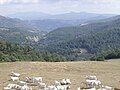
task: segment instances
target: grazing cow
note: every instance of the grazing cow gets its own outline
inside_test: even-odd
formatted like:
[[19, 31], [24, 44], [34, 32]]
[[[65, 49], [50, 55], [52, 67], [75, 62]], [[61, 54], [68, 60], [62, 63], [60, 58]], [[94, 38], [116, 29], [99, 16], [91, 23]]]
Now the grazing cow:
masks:
[[11, 76], [15, 77], [19, 77], [21, 75], [19, 73], [11, 72]]
[[65, 87], [60, 85], [61, 86], [57, 86], [57, 90], [65, 90]]
[[71, 84], [71, 83], [70, 79], [66, 79], [66, 84]]
[[80, 86], [79, 88], [78, 86], [77, 90], [81, 90]]
[[4, 87], [4, 90], [11, 90], [11, 88], [9, 87]]
[[25, 85], [23, 86], [22, 86], [20, 90], [32, 90], [32, 88], [31, 88], [26, 85]]
[[97, 77], [95, 76], [86, 76], [86, 79], [93, 80], [97, 80]]
[[57, 85], [57, 90], [67, 90], [71, 88], [67, 85], [59, 85], [58, 87]]
[[62, 84], [60, 82], [55, 80], [55, 86], [60, 86]]
[[91, 88], [102, 85], [101, 81], [97, 80], [86, 80], [86, 82], [88, 86], [88, 88]]
[[19, 79], [20, 78], [16, 77], [11, 76], [11, 80], [14, 81], [19, 81]]
[[21, 86], [20, 86], [16, 84], [8, 84], [7, 87], [4, 87], [4, 90], [21, 90]]
[[27, 83], [23, 81], [19, 81], [18, 84], [21, 86], [23, 86], [27, 84]]
[[104, 86], [105, 90], [113, 90], [113, 88], [109, 86]]
[[48, 85], [47, 90], [59, 90], [53, 85], [49, 86]]
[[42, 82], [42, 77], [26, 77], [26, 81], [29, 83], [35, 83]]
[[62, 79], [61, 83], [60, 81], [61, 85], [66, 85], [67, 83], [65, 79]]
[[38, 83], [39, 89], [45, 89], [47, 85], [44, 83]]

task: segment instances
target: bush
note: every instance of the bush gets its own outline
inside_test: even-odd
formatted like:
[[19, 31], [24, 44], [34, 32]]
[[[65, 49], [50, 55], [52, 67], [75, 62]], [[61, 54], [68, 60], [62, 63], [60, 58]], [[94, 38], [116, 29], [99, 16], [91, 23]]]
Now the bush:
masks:
[[89, 59], [92, 61], [104, 61], [106, 59], [103, 57], [93, 57]]

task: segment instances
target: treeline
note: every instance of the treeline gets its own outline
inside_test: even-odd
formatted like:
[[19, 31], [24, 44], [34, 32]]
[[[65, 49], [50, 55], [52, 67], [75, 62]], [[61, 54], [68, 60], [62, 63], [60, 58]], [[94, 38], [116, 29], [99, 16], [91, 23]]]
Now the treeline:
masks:
[[102, 53], [100, 53], [99, 55], [95, 55], [89, 59], [92, 61], [102, 61], [112, 59], [116, 59], [120, 58], [120, 49], [116, 49], [112, 50], [106, 51]]
[[40, 52], [36, 51], [32, 48], [30, 46], [22, 45], [22, 46], [18, 44], [8, 42], [4, 41], [0, 41], [0, 61], [2, 62], [7, 61], [5, 62], [9, 62], [13, 61], [11, 62], [18, 61], [42, 61], [55, 62], [62, 61], [66, 61], [66, 58], [60, 55], [56, 54], [51, 54], [47, 52]]

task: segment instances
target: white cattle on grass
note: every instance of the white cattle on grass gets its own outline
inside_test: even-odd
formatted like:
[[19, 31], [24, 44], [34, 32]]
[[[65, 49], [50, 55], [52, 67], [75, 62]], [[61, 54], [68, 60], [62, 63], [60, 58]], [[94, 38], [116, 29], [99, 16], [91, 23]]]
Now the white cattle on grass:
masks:
[[86, 80], [86, 85], [87, 83], [88, 88], [92, 88], [98, 86], [96, 87], [100, 86], [99, 87], [102, 85], [101, 81], [97, 80]]
[[66, 84], [71, 84], [71, 83], [70, 79], [66, 79]]
[[15, 77], [19, 77], [21, 75], [19, 73], [11, 72], [11, 76]]
[[47, 87], [47, 90], [59, 90], [53, 85], [51, 85]]
[[12, 76], [10, 77], [12, 81], [19, 81], [19, 77], [14, 77]]
[[27, 83], [23, 81], [19, 81], [18, 84], [21, 86], [27, 85]]
[[31, 83], [35, 83], [42, 82], [42, 77], [26, 77], [26, 82]]
[[66, 85], [66, 83], [67, 83], [65, 79], [62, 79], [61, 84], [62, 85]]
[[25, 85], [23, 86], [22, 86], [20, 90], [32, 90], [32, 88], [31, 88], [26, 85]]
[[40, 89], [41, 89], [45, 90], [47, 86], [45, 83], [38, 83], [39, 90]]
[[59, 81], [55, 80], [55, 86], [60, 86], [61, 84]]
[[97, 80], [97, 76], [93, 76], [89, 75], [91, 76], [86, 76], [86, 79], [93, 80]]

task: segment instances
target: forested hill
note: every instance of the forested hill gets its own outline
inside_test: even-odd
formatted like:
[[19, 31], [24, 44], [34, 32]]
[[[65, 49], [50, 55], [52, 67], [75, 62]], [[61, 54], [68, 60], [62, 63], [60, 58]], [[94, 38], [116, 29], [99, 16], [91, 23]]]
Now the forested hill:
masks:
[[24, 44], [34, 42], [36, 42], [46, 33], [40, 30], [41, 29], [34, 27], [36, 26], [33, 26], [29, 23], [25, 21], [23, 21], [19, 19], [12, 18], [1, 16], [0, 17], [0, 38], [6, 40], [13, 42], [19, 43], [20, 44]]
[[[115, 54], [112, 56], [118, 58], [119, 56], [120, 42], [120, 16], [115, 16], [117, 17], [114, 17], [99, 21], [89, 24], [85, 24], [78, 26], [70, 27], [60, 28], [51, 32], [50, 33], [46, 35], [45, 39], [44, 39], [40, 41], [40, 45], [44, 45], [44, 50], [47, 50], [52, 53], [57, 53], [65, 56], [69, 59], [74, 60], [83, 58], [82, 59], [90, 58], [94, 56], [98, 56], [106, 58], [108, 58], [109, 54]], [[116, 57], [115, 55], [116, 53]]]
[[0, 62], [6, 61], [9, 62], [13, 61], [11, 62], [18, 61], [63, 61], [67, 60], [63, 57], [59, 55], [55, 54], [51, 54], [47, 52], [41, 53], [36, 51], [29, 46], [22, 45], [22, 46], [18, 44], [12, 43], [5, 41], [0, 40]]
[[118, 27], [119, 29], [120, 25], [120, 16], [115, 16], [117, 17], [114, 17], [98, 21], [97, 21], [93, 23], [85, 23], [77, 26], [73, 26], [69, 27], [59, 28], [53, 31], [52, 31], [49, 33], [44, 37], [46, 39], [42, 40], [46, 43], [53, 42], [54, 44], [54, 41], [57, 42], [55, 41], [59, 42], [69, 40], [73, 40], [71, 39], [77, 38], [83, 36], [89, 35], [90, 33], [94, 33], [99, 31], [103, 31], [107, 29], [116, 28]]

